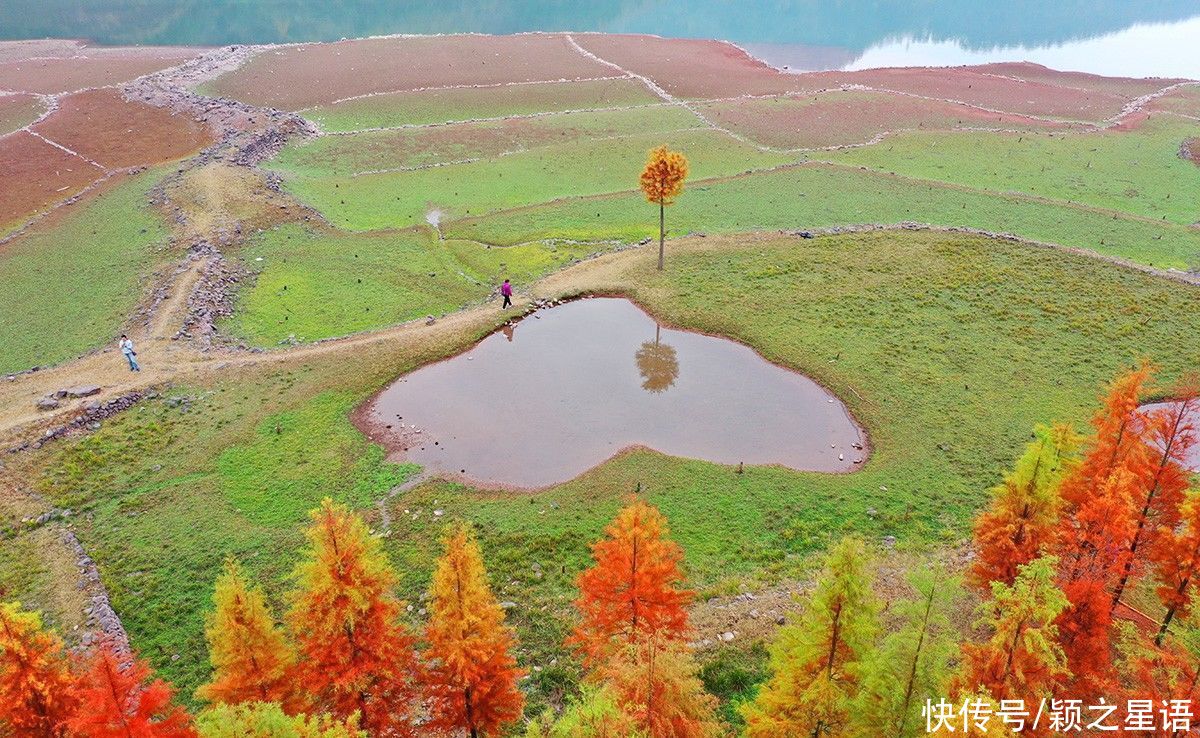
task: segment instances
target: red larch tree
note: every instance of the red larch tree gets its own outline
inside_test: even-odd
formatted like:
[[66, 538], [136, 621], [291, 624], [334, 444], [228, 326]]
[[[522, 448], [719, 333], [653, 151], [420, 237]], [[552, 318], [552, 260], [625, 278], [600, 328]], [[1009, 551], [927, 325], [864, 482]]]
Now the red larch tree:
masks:
[[578, 581], [580, 593], [575, 605], [583, 618], [567, 642], [583, 652], [587, 666], [592, 666], [610, 651], [654, 635], [663, 640], [681, 640], [689, 629], [686, 608], [694, 593], [682, 588], [683, 576], [680, 567], [683, 557], [682, 549], [670, 539], [665, 518], [656, 508], [637, 498], [621, 510], [605, 530], [605, 537], [591, 546], [595, 565], [579, 574]]
[[1192, 419], [1200, 403], [1200, 380], [1191, 376], [1176, 388], [1177, 401], [1144, 414], [1144, 439], [1147, 446], [1142, 452], [1133, 456], [1134, 470], [1138, 477], [1136, 527], [1124, 559], [1123, 567], [1112, 597], [1112, 606], [1115, 610], [1128, 583], [1142, 572], [1145, 551], [1153, 549], [1163, 534], [1169, 534], [1179, 521], [1179, 508], [1189, 485], [1189, 473], [1185, 467], [1189, 452], [1197, 441], [1197, 430]]
[[989, 595], [992, 581], [1011, 584], [1015, 579], [1020, 566], [1028, 563], [1047, 551], [1053, 542], [1058, 522], [1060, 481], [1073, 467], [1078, 438], [1068, 426], [1047, 427], [1039, 426], [1034, 429], [1033, 438], [1013, 469], [993, 491], [991, 505], [977, 517], [974, 529], [976, 558], [969, 571], [969, 581], [978, 589]]
[[172, 688], [161, 679], [153, 679], [149, 666], [142, 660], [118, 654], [111, 643], [103, 643], [89, 658], [79, 686], [80, 708], [68, 722], [71, 738], [195, 738], [196, 734], [185, 711], [172, 703]]
[[1156, 644], [1160, 644], [1167, 633], [1173, 620], [1190, 614], [1196, 601], [1196, 581], [1200, 573], [1200, 489], [1189, 495], [1181, 507], [1182, 517], [1180, 528], [1167, 534], [1162, 542], [1152, 550], [1158, 586], [1156, 592], [1166, 611], [1156, 638]]
[[420, 696], [421, 665], [414, 650], [414, 638], [400, 621], [402, 604], [394, 595], [396, 576], [380, 546], [360, 517], [327, 498], [311, 515], [313, 523], [306, 533], [309, 545], [296, 571], [297, 584], [287, 622], [300, 656], [297, 687], [311, 695], [315, 707], [343, 720], [358, 712], [363, 729], [373, 738], [415, 737], [414, 711]]
[[1101, 697], [1114, 678], [1111, 637], [1113, 609], [1111, 591], [1128, 559], [1130, 544], [1136, 534], [1142, 466], [1147, 452], [1145, 420], [1138, 410], [1139, 398], [1151, 372], [1149, 366], [1144, 364], [1117, 377], [1110, 386], [1093, 421], [1095, 432], [1079, 465], [1060, 484], [1063, 507], [1057, 535], [1056, 552], [1060, 559], [1059, 584], [1069, 603], [1058, 619], [1058, 628], [1071, 676], [1070, 689], [1081, 699]]
[[78, 701], [74, 691], [75, 680], [61, 640], [55, 635], [43, 629], [41, 618], [37, 613], [23, 611], [18, 603], [0, 603], [0, 734], [20, 738], [60, 738], [66, 735], [65, 722], [73, 713]]

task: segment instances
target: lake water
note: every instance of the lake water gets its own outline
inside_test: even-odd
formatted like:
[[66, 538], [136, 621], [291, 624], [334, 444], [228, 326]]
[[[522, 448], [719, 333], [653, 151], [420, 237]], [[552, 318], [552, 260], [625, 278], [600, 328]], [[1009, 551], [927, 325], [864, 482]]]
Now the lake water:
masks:
[[400, 457], [421, 464], [428, 470], [490, 486], [537, 488], [569, 480], [630, 446], [645, 446], [666, 454], [734, 465], [781, 465], [800, 470], [843, 472], [858, 469], [865, 457], [865, 439], [843, 404], [809, 378], [768, 362], [747, 346], [726, 339], [662, 327], [629, 300], [594, 297], [543, 310], [488, 337], [466, 353], [402, 376], [355, 416], [361, 428]]
[[468, 1], [320, 0], [139, 0], [4, 0], [0, 5], [0, 38], [72, 37], [110, 44], [174, 44], [209, 45], [326, 40], [379, 34], [472, 32], [501, 33], [566, 30], [650, 33], [675, 37], [726, 39], [742, 45], [769, 62], [794, 69], [860, 68], [874, 66], [949, 65], [998, 61], [1029, 60], [1064, 69], [1136, 76], [1178, 76], [1200, 78], [1200, 4], [1195, 0], [917, 0], [743, 0], [596, 0], [588, 3], [547, 0]]

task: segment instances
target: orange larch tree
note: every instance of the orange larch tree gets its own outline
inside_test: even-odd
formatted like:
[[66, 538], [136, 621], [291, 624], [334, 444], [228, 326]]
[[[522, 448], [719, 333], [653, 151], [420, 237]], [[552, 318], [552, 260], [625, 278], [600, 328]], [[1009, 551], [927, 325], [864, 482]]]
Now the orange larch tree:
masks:
[[77, 701], [74, 691], [74, 678], [61, 639], [43, 629], [40, 615], [22, 610], [20, 604], [15, 603], [0, 603], [0, 734], [17, 738], [59, 738], [66, 735], [65, 721], [73, 714]]
[[403, 604], [393, 595], [397, 578], [376, 538], [372, 537], [361, 518], [327, 498], [311, 514], [313, 524], [306, 533], [309, 544], [295, 573], [298, 584], [288, 616], [288, 625], [300, 657], [297, 687], [310, 695], [316, 708], [343, 720], [358, 712], [363, 729], [374, 738], [416, 736], [413, 714], [420, 695], [421, 665], [414, 650], [414, 638], [399, 620]]
[[717, 700], [707, 693], [698, 676], [698, 667], [685, 644], [673, 640], [663, 641], [655, 634], [637, 643], [625, 646], [616, 653], [591, 677], [612, 691], [621, 710], [631, 718], [636, 728], [650, 738], [715, 738], [723, 733], [715, 715]]
[[524, 699], [516, 684], [522, 673], [511, 654], [514, 638], [504, 623], [504, 612], [493, 595], [474, 535], [465, 526], [457, 525], [444, 540], [445, 554], [437, 561], [430, 592], [430, 617], [426, 632], [428, 665], [427, 688], [431, 717], [430, 728], [455, 733], [463, 731], [474, 738], [499, 734], [503, 728], [521, 717]]
[[1133, 457], [1134, 470], [1138, 477], [1136, 507], [1136, 528], [1130, 540], [1121, 573], [1112, 597], [1112, 605], [1115, 610], [1127, 584], [1142, 572], [1145, 552], [1154, 548], [1162, 535], [1170, 533], [1179, 521], [1179, 508], [1189, 485], [1189, 473], [1185, 467], [1189, 452], [1197, 441], [1197, 430], [1192, 419], [1194, 413], [1200, 405], [1200, 380], [1191, 376], [1176, 388], [1177, 401], [1144, 414], [1144, 437], [1148, 447]]
[[1196, 581], [1200, 573], [1200, 489], [1189, 495], [1181, 507], [1182, 523], [1178, 531], [1169, 532], [1152, 551], [1158, 584], [1157, 593], [1166, 611], [1156, 638], [1156, 645], [1161, 644], [1175, 617], [1188, 615], [1192, 610], [1196, 600]]
[[103, 643], [89, 658], [79, 686], [80, 708], [68, 722], [71, 738], [194, 738], [196, 734], [186, 713], [181, 707], [172, 704], [172, 690], [163, 680], [153, 679], [149, 666], [139, 659], [118, 655], [111, 643]]
[[993, 491], [991, 505], [977, 517], [975, 525], [975, 544], [976, 558], [969, 572], [970, 584], [990, 595], [991, 582], [998, 581], [1009, 585], [1015, 580], [1019, 566], [1026, 564], [1044, 553], [1052, 543], [1058, 522], [1060, 480], [1074, 465], [1074, 453], [1078, 445], [1077, 437], [1068, 426], [1053, 427], [1039, 426], [1034, 429], [1033, 438], [1013, 469]]
[[268, 609], [261, 588], [250, 585], [236, 561], [227, 559], [223, 573], [217, 579], [214, 594], [215, 610], [208, 616], [205, 630], [213, 672], [211, 680], [197, 690], [197, 697], [214, 703], [235, 704], [246, 702], [278, 702], [290, 709], [296, 707], [292, 682], [295, 655]]
[[1071, 693], [1085, 700], [1101, 696], [1114, 680], [1111, 637], [1113, 609], [1110, 587], [1115, 585], [1128, 560], [1130, 545], [1136, 534], [1142, 466], [1149, 448], [1145, 440], [1145, 421], [1137, 409], [1141, 393], [1150, 375], [1150, 367], [1144, 364], [1119, 376], [1110, 386], [1100, 410], [1093, 419], [1094, 433], [1078, 466], [1060, 484], [1063, 505], [1055, 551], [1060, 559], [1059, 584], [1069, 603], [1057, 621], [1072, 680], [1070, 684]]
[[648, 201], [660, 205], [660, 244], [657, 268], [661, 271], [664, 267], [665, 217], [665, 207], [673, 203], [675, 198], [682, 193], [688, 172], [688, 162], [682, 153], [671, 151], [664, 145], [650, 151], [647, 162], [640, 177], [640, 186]]
[[680, 569], [683, 553], [679, 545], [670, 540], [665, 518], [656, 508], [639, 499], [634, 499], [621, 510], [605, 530], [605, 538], [592, 545], [594, 565], [578, 576], [579, 596], [575, 604], [583, 619], [567, 641], [583, 653], [586, 665], [593, 666], [613, 650], [654, 635], [664, 640], [682, 640], [689, 629], [686, 608], [694, 593], [682, 588], [683, 575]]

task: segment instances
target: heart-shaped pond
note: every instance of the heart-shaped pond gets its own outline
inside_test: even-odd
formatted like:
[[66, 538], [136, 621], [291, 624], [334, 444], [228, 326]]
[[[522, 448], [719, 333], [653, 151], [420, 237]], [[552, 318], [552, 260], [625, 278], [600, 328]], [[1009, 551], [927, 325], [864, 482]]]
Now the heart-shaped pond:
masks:
[[766, 361], [749, 347], [727, 339], [659, 326], [653, 318], [625, 298], [592, 298], [541, 310], [490, 336], [463, 354], [419, 369], [395, 381], [355, 414], [361, 429], [400, 458], [421, 464], [426, 470], [488, 486], [536, 488], [567, 481], [630, 446], [645, 446], [666, 454], [727, 464], [780, 465], [801, 471], [844, 472], [858, 468], [866, 456], [864, 435], [843, 404], [811, 379]]

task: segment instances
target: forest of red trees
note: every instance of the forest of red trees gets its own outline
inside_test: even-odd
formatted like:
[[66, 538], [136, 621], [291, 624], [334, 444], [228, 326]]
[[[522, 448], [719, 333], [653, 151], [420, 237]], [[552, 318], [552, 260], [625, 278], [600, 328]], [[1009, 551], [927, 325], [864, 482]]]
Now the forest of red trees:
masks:
[[[1200, 646], [1192, 621], [1200, 560], [1200, 496], [1182, 462], [1198, 438], [1189, 416], [1198, 401], [1194, 380], [1169, 389], [1176, 402], [1148, 412], [1139, 405], [1153, 378], [1150, 366], [1138, 366], [1113, 380], [1087, 432], [1041, 425], [976, 520], [971, 564], [961, 573], [933, 564], [909, 571], [906, 596], [882, 603], [875, 585], [875, 550], [854, 536], [833, 545], [802, 611], [779, 631], [770, 647], [769, 676], [739, 709], [748, 736], [1050, 735], [1068, 728], [1045, 720], [973, 722], [950, 707], [973, 704], [976, 716], [1019, 700], [1028, 706], [1147, 700], [1153, 709], [1144, 735], [1185, 735], [1183, 707], [1199, 696]], [[580, 694], [559, 713], [525, 718], [514, 635], [492, 590], [475, 534], [465, 523], [448, 526], [429, 590], [429, 617], [422, 633], [403, 625], [395, 570], [360, 516], [328, 499], [314, 513], [285, 613], [272, 612], [262, 591], [232, 559], [217, 580], [206, 629], [212, 673], [195, 697], [208, 706], [193, 718], [180, 706], [170, 686], [154, 677], [147, 664], [110, 641], [77, 653], [16, 602], [0, 605], [0, 734], [17, 738], [237, 738], [387, 738], [422, 735], [472, 736], [692, 738], [728, 734], [698, 675], [681, 547], [671, 540], [664, 515], [642, 499], [630, 499], [592, 546], [593, 564], [578, 575], [577, 624], [565, 643], [585, 669]], [[971, 598], [977, 603], [973, 623], [957, 617]], [[1136, 602], [1155, 604], [1154, 618], [1131, 606]]]

